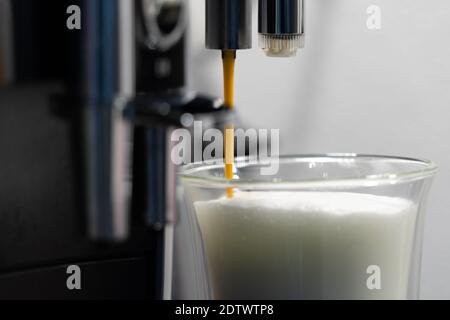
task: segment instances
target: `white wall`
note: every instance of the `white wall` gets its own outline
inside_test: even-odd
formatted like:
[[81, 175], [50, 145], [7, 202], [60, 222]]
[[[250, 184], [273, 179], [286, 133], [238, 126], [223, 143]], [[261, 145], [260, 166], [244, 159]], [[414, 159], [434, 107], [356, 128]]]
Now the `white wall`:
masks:
[[[422, 291], [422, 298], [450, 298], [450, 192], [450, 80], [450, 2], [446, 0], [307, 0], [306, 20], [307, 44], [297, 57], [292, 59], [269, 59], [257, 48], [256, 25], [253, 50], [238, 52], [237, 73], [237, 105], [242, 116], [250, 125], [281, 129], [281, 148], [283, 153], [311, 153], [348, 152], [382, 154], [430, 158], [438, 163], [440, 171], [431, 191], [425, 234]], [[191, 87], [200, 91], [221, 95], [221, 69], [218, 52], [204, 50], [204, 0], [192, 0], [191, 5]], [[370, 32], [366, 26], [366, 9], [372, 3], [382, 8], [382, 30]]]

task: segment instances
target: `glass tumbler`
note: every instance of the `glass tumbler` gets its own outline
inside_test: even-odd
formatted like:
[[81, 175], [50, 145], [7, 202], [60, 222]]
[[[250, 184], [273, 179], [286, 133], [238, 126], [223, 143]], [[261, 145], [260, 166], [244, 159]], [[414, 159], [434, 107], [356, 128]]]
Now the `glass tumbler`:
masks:
[[[194, 246], [194, 287], [190, 299], [252, 300], [279, 299], [295, 300], [300, 299], [417, 299], [419, 294], [422, 236], [425, 214], [425, 203], [430, 185], [437, 168], [431, 161], [383, 156], [344, 154], [288, 156], [261, 161], [249, 158], [236, 159], [233, 181], [224, 179], [224, 163], [196, 163], [183, 167], [180, 175], [184, 194], [183, 199], [188, 222], [186, 226], [194, 241], [186, 245]], [[269, 166], [276, 169], [272, 175], [262, 174]]]

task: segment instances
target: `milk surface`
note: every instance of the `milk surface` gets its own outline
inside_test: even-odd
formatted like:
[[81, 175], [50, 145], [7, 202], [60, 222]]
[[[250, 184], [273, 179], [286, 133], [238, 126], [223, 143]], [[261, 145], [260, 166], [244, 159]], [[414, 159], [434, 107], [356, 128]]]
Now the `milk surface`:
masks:
[[[194, 204], [204, 244], [213, 299], [407, 299], [409, 268], [412, 251], [417, 208], [412, 202], [404, 199], [355, 193], [305, 192], [239, 192], [231, 199], [224, 198], [212, 201], [198, 202]], [[367, 288], [367, 268], [374, 265], [380, 268], [381, 290]]]

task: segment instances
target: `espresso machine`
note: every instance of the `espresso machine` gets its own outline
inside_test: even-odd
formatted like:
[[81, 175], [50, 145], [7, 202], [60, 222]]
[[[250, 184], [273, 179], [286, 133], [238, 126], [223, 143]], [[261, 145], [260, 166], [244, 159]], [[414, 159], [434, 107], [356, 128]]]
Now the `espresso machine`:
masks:
[[[0, 299], [170, 299], [173, 237], [173, 226], [176, 222], [176, 166], [170, 161], [171, 131], [179, 127], [190, 127], [183, 120], [187, 114], [193, 118], [210, 118], [213, 125], [219, 127], [231, 113], [223, 107], [220, 99], [186, 91], [186, 37], [188, 0], [0, 0]], [[268, 56], [292, 56], [303, 44], [303, 0], [259, 0], [259, 22], [260, 44]], [[252, 39], [251, 20], [252, 0], [206, 0], [206, 48], [221, 50], [250, 49]], [[68, 18], [77, 12], [68, 8], [80, 8], [80, 28], [68, 28]], [[68, 285], [74, 265], [79, 272], [79, 285], [74, 288]]]

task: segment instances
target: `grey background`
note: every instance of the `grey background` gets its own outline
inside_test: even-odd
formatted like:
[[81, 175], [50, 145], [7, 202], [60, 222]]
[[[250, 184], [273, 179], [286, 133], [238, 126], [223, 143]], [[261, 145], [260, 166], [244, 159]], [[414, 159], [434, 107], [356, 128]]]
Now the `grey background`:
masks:
[[[245, 122], [257, 127], [281, 129], [281, 152], [286, 153], [317, 153], [340, 152], [384, 154], [428, 158], [438, 163], [440, 170], [431, 191], [426, 221], [422, 279], [422, 299], [450, 299], [450, 144], [448, 140], [450, 136], [450, 2], [446, 0], [306, 0], [306, 48], [294, 59], [267, 59], [257, 46], [256, 25], [254, 32], [254, 49], [238, 53], [236, 81], [238, 109]], [[190, 84], [193, 89], [218, 95], [222, 93], [221, 67], [218, 52], [204, 50], [204, 1], [191, 1], [190, 64]], [[380, 6], [382, 11], [382, 28], [378, 31], [369, 31], [366, 26], [366, 8], [372, 4]]]

